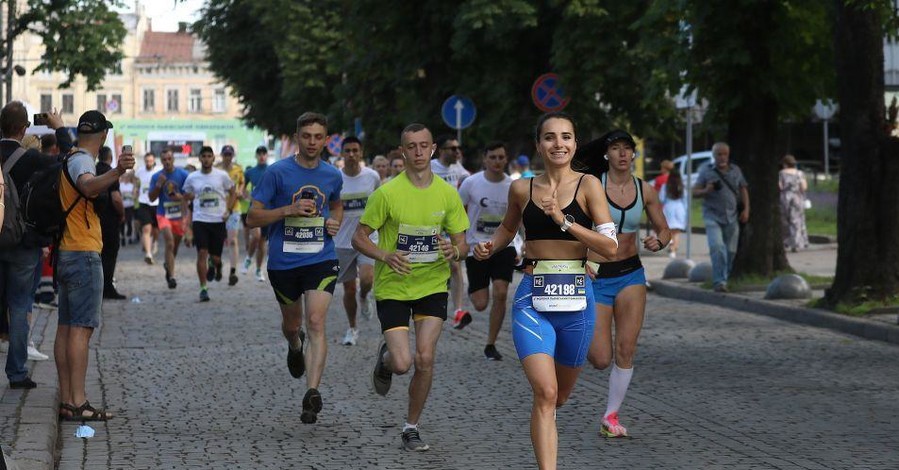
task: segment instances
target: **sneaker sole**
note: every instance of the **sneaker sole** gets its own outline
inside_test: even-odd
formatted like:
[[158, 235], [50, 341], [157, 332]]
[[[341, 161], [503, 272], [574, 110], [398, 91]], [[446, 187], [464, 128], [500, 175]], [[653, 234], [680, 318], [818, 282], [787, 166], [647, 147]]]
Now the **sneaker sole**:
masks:
[[455, 328], [453, 329], [461, 330], [466, 327], [466, 326], [472, 322], [472, 318], [470, 314], [463, 316], [459, 323], [453, 327]]
[[403, 450], [409, 452], [424, 452], [429, 450], [430, 449], [429, 445], [425, 444], [423, 447], [415, 448], [411, 448], [403, 444], [402, 447]]
[[303, 404], [303, 410], [300, 417], [301, 421], [305, 424], [312, 424], [317, 422], [317, 415], [323, 407], [323, 402], [320, 394], [309, 397], [308, 400], [304, 397]]
[[602, 427], [600, 431], [600, 435], [605, 438], [628, 438], [630, 437], [626, 434], [617, 434], [613, 433], [604, 427]]

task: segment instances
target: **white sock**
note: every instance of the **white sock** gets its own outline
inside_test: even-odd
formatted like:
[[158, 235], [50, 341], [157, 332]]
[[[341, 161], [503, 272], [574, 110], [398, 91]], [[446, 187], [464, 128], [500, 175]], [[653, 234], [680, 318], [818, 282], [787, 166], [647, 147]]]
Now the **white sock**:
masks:
[[623, 401], [633, 374], [633, 368], [627, 369], [622, 369], [617, 366], [618, 365], [614, 363], [610, 374], [609, 385], [608, 402], [606, 411], [604, 417], [614, 412], [618, 411]]
[[410, 430], [417, 430], [417, 424], [411, 424], [407, 422], [408, 423], [405, 423], [403, 430], [403, 432]]

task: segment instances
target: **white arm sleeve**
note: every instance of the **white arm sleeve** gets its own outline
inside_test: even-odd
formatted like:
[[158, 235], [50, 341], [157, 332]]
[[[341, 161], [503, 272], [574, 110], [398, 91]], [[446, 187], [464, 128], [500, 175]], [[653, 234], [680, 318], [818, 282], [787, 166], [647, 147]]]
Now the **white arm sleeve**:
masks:
[[614, 223], [610, 222], [595, 226], [594, 230], [602, 235], [606, 236], [614, 241], [617, 248], [619, 244], [616, 235], [616, 228]]

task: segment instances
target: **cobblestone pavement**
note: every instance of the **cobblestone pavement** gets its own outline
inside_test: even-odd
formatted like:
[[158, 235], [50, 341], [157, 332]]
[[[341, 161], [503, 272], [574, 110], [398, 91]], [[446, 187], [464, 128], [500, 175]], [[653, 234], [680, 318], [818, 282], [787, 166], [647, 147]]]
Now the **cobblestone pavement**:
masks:
[[[328, 318], [329, 355], [321, 389], [325, 405], [316, 425], [304, 425], [298, 420], [306, 381], [291, 379], [285, 367], [286, 344], [280, 334], [278, 309], [269, 285], [245, 275], [235, 287], [213, 282], [211, 302], [199, 304], [193, 250], [184, 250], [179, 258], [177, 291], [166, 290], [161, 266], [144, 266], [133, 246], [123, 252], [117, 276], [121, 291], [140, 297], [141, 303], [105, 303], [103, 329], [95, 334], [87, 397], [119, 414], [113, 421], [96, 425], [94, 439], [73, 438], [75, 423], [62, 423], [60, 469], [226, 468], [231, 469], [438, 469], [535, 468], [528, 432], [530, 392], [511, 344], [507, 321], [498, 346], [506, 361], [485, 362], [482, 352], [486, 335], [486, 314], [475, 314], [475, 321], [463, 332], [446, 327], [439, 345], [435, 384], [421, 423], [422, 436], [433, 450], [417, 454], [400, 451], [400, 430], [405, 417], [407, 377], [397, 377], [386, 399], [371, 391], [370, 374], [379, 339], [377, 320], [360, 320], [361, 334], [358, 346], [340, 346], [346, 323], [338, 288]], [[604, 411], [608, 371], [585, 370], [570, 402], [559, 410], [560, 468], [712, 468], [749, 469], [896, 468], [899, 461], [899, 350], [896, 346], [746, 313], [651, 296], [632, 387], [620, 414], [634, 438], [608, 441], [598, 437], [600, 411]]]

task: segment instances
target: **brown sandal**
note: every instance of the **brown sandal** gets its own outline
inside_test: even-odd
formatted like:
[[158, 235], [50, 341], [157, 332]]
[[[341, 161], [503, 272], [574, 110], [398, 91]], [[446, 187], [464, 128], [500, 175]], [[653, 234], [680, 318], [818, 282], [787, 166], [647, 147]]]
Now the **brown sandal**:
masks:
[[[73, 414], [66, 420], [73, 421], [106, 421], [114, 417], [104, 409], [96, 409], [90, 405], [89, 401], [85, 401], [82, 405], [72, 410]], [[85, 412], [89, 413], [86, 416]]]
[[66, 403], [60, 403], [58, 414], [59, 419], [66, 421], [71, 419], [75, 414], [76, 409], [73, 405]]

